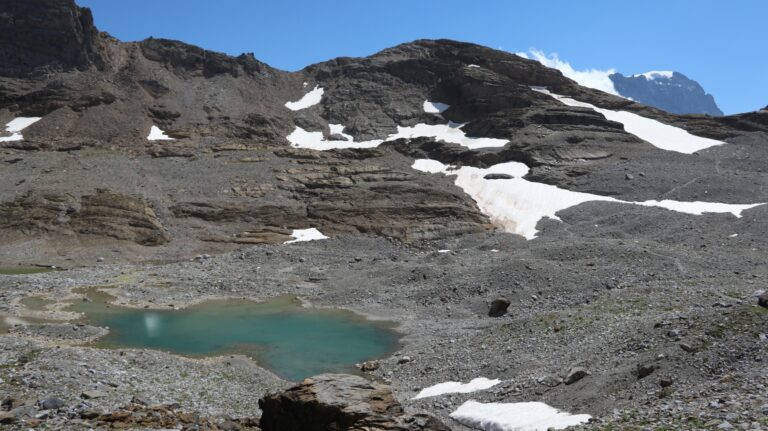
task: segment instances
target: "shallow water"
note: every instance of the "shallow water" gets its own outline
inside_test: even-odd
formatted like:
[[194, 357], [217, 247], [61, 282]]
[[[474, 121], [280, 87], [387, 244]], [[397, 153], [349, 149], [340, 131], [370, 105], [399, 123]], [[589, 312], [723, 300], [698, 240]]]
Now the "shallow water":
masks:
[[95, 344], [100, 347], [115, 348], [131, 347], [155, 349], [193, 357], [236, 353], [250, 356], [266, 368], [283, 378], [295, 381], [323, 372], [351, 372], [355, 363], [386, 356], [398, 348], [399, 335], [392, 328], [391, 323], [369, 321], [350, 311], [303, 308], [294, 298], [282, 297], [263, 303], [241, 300], [225, 300], [209, 301], [181, 310], [156, 310], [127, 308], [108, 304], [112, 297], [104, 293], [92, 290], [87, 293], [91, 302], [76, 302], [68, 310], [85, 313], [85, 322], [98, 326], [109, 327], [109, 334]]
[[17, 275], [32, 274], [48, 272], [54, 271], [54, 269], [45, 267], [0, 267], [0, 275]]

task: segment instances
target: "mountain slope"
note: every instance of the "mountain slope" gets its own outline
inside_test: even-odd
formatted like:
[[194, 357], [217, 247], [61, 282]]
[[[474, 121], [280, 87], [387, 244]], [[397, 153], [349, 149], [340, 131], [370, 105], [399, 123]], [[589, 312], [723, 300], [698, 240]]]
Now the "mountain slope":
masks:
[[[63, 300], [82, 301], [82, 288], [112, 286], [117, 304], [172, 311], [208, 299], [234, 298], [259, 301], [281, 295], [300, 297], [307, 306], [350, 309], [396, 323], [404, 338], [395, 355], [363, 366], [372, 379], [389, 382], [407, 412], [427, 411], [458, 431], [467, 429], [449, 416], [469, 398], [500, 410], [521, 401], [543, 403], [571, 413], [596, 417], [582, 429], [760, 427], [765, 403], [766, 312], [758, 303], [768, 272], [765, 251], [768, 247], [768, 110], [723, 117], [675, 114], [579, 85], [555, 70], [502, 51], [453, 40], [417, 40], [362, 58], [337, 58], [294, 72], [279, 71], [247, 54], [232, 57], [176, 41], [156, 39], [124, 43], [94, 29], [89, 12], [69, 0], [0, 0], [3, 62], [0, 81], [0, 193], [0, 323], [1, 423], [58, 429], [154, 425], [145, 414], [168, 402], [166, 427], [201, 418], [225, 429], [255, 428], [259, 397], [288, 384], [236, 352], [202, 360], [146, 349], [102, 349], [84, 345], [105, 331], [64, 312]], [[423, 388], [468, 387], [479, 378], [498, 383], [488, 390], [415, 399]], [[67, 271], [17, 276], [16, 264], [65, 267]], [[54, 394], [66, 406], [39, 411]]]
[[713, 96], [705, 92], [701, 85], [678, 72], [648, 72], [627, 77], [619, 73], [611, 74], [610, 78], [619, 94], [641, 103], [655, 107], [674, 114], [706, 114], [714, 116], [723, 116], [722, 112], [718, 107]]
[[[139, 237], [128, 218], [117, 218], [109, 211], [101, 211], [102, 223], [83, 232], [72, 220], [79, 217], [88, 197], [108, 192], [139, 203], [155, 214], [161, 248], [136, 248], [133, 257], [192, 253], [202, 249], [281, 240], [293, 229], [317, 227], [327, 234], [350, 232], [375, 233], [411, 241], [487, 230], [491, 227], [482, 211], [447, 178], [417, 174], [410, 169], [410, 158], [428, 153], [446, 163], [465, 163], [482, 167], [501, 162], [522, 162], [530, 168], [529, 179], [572, 189], [633, 200], [657, 199], [689, 177], [707, 178], [706, 163], [687, 161], [651, 146], [593, 110], [568, 106], [534, 89], [541, 87], [602, 108], [628, 110], [718, 140], [768, 128], [763, 114], [718, 118], [680, 117], [577, 85], [555, 70], [508, 53], [466, 43], [445, 40], [413, 42], [385, 50], [368, 58], [339, 58], [292, 73], [277, 70], [246, 54], [235, 58], [174, 41], [154, 39], [125, 44], [95, 30], [89, 12], [63, 0], [33, 0], [20, 7], [15, 1], [6, 8], [8, 30], [25, 37], [4, 44], [10, 60], [0, 78], [0, 123], [19, 117], [42, 118], [23, 131], [23, 139], [1, 143], [8, 158], [22, 153], [24, 161], [10, 165], [4, 174], [0, 223], [10, 245], [32, 236], [50, 244], [95, 236], [123, 241]], [[337, 150], [321, 153], [291, 147], [290, 136], [314, 136], [328, 141], [333, 134], [351, 142], [398, 139], [401, 128], [437, 127], [448, 122], [463, 124], [465, 135], [509, 143], [497, 148], [476, 148], [425, 139], [421, 145], [386, 145], [366, 150]], [[641, 185], [625, 182], [625, 169], [616, 160], [632, 160], [638, 170], [655, 171], [654, 163], [686, 163], [685, 172], [664, 170]], [[313, 89], [322, 97], [302, 109], [289, 108]], [[717, 197], [726, 201], [752, 201], [758, 198], [744, 192]], [[425, 112], [425, 100], [446, 105], [444, 112]], [[19, 217], [39, 220], [21, 231], [14, 221]], [[147, 139], [154, 127], [170, 139]], [[51, 34], [67, 49], [50, 50]], [[41, 246], [35, 252], [59, 254], [53, 249]], [[682, 199], [699, 195], [690, 189]]]

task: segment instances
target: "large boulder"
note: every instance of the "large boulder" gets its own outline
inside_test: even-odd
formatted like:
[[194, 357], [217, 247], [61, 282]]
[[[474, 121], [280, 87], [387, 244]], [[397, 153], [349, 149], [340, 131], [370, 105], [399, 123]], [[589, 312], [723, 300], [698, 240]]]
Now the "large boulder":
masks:
[[406, 413], [394, 397], [388, 385], [369, 381], [359, 376], [343, 374], [323, 374], [305, 380], [301, 383], [282, 392], [266, 396], [258, 401], [263, 413], [260, 424], [263, 431], [329, 431], [358, 430], [375, 431], [379, 430], [416, 431], [449, 431], [448, 427], [430, 415]]

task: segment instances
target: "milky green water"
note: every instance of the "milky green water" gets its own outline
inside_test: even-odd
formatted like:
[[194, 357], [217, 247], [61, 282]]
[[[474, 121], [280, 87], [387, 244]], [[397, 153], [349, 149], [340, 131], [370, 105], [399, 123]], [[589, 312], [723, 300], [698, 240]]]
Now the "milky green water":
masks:
[[320, 373], [352, 371], [355, 363], [387, 356], [398, 348], [399, 336], [390, 323], [374, 322], [348, 311], [302, 308], [294, 298], [281, 297], [266, 303], [258, 303], [242, 300], [210, 301], [180, 310], [158, 310], [136, 309], [108, 305], [109, 295], [91, 290], [88, 294], [92, 302], [76, 302], [68, 310], [86, 313], [85, 321], [93, 325], [109, 327], [109, 334], [98, 341], [97, 346], [111, 348], [135, 347], [155, 349], [193, 357], [238, 353], [250, 356], [266, 368], [283, 378], [295, 381]]

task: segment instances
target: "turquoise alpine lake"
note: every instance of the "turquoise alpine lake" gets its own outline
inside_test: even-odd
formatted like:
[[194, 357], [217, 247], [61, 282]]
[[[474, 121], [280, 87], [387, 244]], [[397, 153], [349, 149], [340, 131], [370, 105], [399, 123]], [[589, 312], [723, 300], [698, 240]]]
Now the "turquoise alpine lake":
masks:
[[387, 356], [399, 348], [399, 336], [390, 322], [372, 321], [346, 310], [303, 308], [294, 297], [281, 297], [262, 303], [245, 300], [212, 300], [181, 309], [156, 310], [128, 308], [109, 304], [113, 297], [103, 292], [89, 289], [86, 294], [91, 301], [75, 302], [68, 310], [84, 313], [83, 323], [109, 328], [109, 334], [97, 341], [94, 346], [109, 348], [149, 348], [191, 357], [233, 354], [245, 354], [284, 379], [298, 381], [310, 376], [327, 372], [353, 372], [355, 363]]

